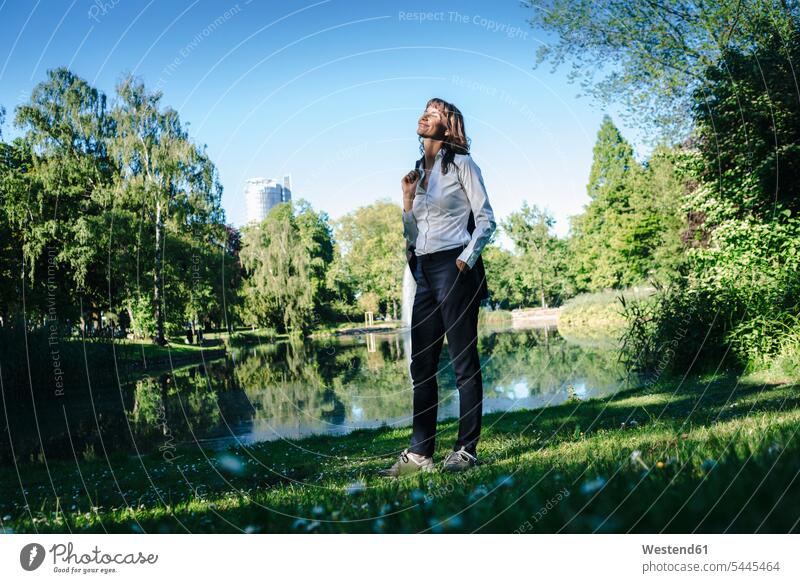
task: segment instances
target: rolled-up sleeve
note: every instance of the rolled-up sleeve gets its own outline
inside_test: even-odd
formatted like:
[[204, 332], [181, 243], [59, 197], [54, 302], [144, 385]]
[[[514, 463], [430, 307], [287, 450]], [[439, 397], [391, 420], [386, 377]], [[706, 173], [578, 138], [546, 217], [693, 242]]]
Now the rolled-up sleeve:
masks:
[[410, 245], [415, 245], [418, 233], [416, 221], [412, 211], [403, 210], [402, 213], [403, 216], [404, 236], [407, 241]]
[[484, 184], [480, 168], [468, 154], [463, 160], [463, 164], [459, 165], [459, 176], [462, 186], [465, 191], [472, 210], [475, 222], [475, 228], [472, 233], [470, 241], [458, 258], [465, 262], [471, 269], [496, 230], [496, 223]]

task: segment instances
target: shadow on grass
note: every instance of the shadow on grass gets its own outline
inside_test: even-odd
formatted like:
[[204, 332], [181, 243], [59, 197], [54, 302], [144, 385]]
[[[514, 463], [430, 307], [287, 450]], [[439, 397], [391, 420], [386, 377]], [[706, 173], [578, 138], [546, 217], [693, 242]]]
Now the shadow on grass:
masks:
[[[727, 376], [681, 383], [665, 380], [652, 388], [627, 390], [604, 400], [574, 401], [543, 409], [486, 415], [479, 453], [483, 464], [461, 475], [427, 474], [396, 481], [374, 475], [407, 445], [408, 429], [386, 428], [356, 431], [344, 437], [318, 436], [301, 440], [264, 443], [208, 457], [188, 450], [177, 463], [169, 464], [155, 455], [114, 465], [117, 481], [112, 480], [108, 463], [82, 464], [80, 478], [95, 488], [92, 511], [80, 490], [76, 466], [58, 466], [51, 472], [60, 504], [55, 509], [53, 488], [42, 471], [24, 473], [29, 509], [23, 509], [17, 479], [4, 470], [2, 513], [10, 515], [9, 526], [18, 532], [243, 532], [797, 532], [800, 452], [796, 434], [800, 421], [797, 385], [760, 384]], [[455, 438], [457, 421], [440, 423], [436, 458], [441, 460]]]

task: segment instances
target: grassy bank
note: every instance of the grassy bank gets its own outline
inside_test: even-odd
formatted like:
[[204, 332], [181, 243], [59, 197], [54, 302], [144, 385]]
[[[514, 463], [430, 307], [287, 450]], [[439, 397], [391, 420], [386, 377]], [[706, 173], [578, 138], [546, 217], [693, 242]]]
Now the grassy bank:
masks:
[[[226, 332], [211, 332], [204, 334], [203, 345], [185, 343], [183, 338], [168, 338], [169, 344], [161, 347], [149, 340], [136, 340], [126, 339], [113, 341], [116, 361], [123, 368], [133, 367], [137, 369], [158, 370], [171, 370], [173, 366], [192, 363], [198, 363], [224, 355], [231, 343], [257, 343], [275, 340], [278, 336], [271, 329], [239, 329], [232, 335]], [[85, 343], [77, 338], [62, 343], [66, 345], [73, 345], [73, 351], [86, 352], [87, 361], [96, 361], [105, 356], [103, 342], [92, 341]]]
[[559, 332], [566, 338], [599, 338], [618, 337], [625, 328], [626, 322], [622, 314], [622, 306], [618, 299], [622, 293], [626, 299], [642, 300], [646, 298], [652, 293], [652, 289], [636, 289], [613, 291], [578, 295], [565, 302], [559, 315], [558, 324]]
[[479, 325], [510, 325], [513, 321], [512, 311], [508, 310], [490, 310], [482, 308], [479, 311], [478, 319]]
[[[363, 430], [344, 436], [265, 443], [221, 453], [191, 449], [167, 450], [140, 458], [118, 458], [77, 465], [63, 462], [1, 470], [0, 513], [4, 528], [16, 532], [509, 532], [660, 532], [785, 532], [797, 529], [800, 516], [800, 442], [796, 434], [800, 421], [800, 398], [795, 384], [753, 375], [747, 378], [719, 377], [650, 386], [603, 400], [575, 401], [545, 409], [485, 416], [480, 454], [484, 464], [462, 475], [432, 474], [396, 480], [374, 476], [407, 444], [408, 429]], [[456, 422], [444, 422], [436, 456], [439, 461], [455, 438]]]

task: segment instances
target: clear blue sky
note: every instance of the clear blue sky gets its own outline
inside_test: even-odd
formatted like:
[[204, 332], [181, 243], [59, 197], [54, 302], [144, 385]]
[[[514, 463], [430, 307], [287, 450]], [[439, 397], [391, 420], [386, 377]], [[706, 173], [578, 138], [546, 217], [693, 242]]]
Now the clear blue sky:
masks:
[[[435, 96], [454, 102], [464, 113], [474, 159], [481, 166], [495, 214], [502, 220], [525, 200], [554, 212], [558, 234], [566, 234], [568, 215], [578, 213], [588, 200], [585, 191], [594, 140], [604, 111], [594, 108], [587, 97], [576, 98], [579, 87], [566, 81], [566, 67], [551, 75], [549, 64], [534, 70], [535, 50], [547, 37], [526, 23], [531, 11], [512, 0], [485, 2], [434, 2], [272, 1], [28, 0], [0, 0], [0, 102], [9, 112], [3, 135], [12, 136], [13, 107], [27, 98], [49, 68], [65, 65], [111, 96], [123, 72], [133, 72], [164, 92], [164, 102], [178, 109], [195, 141], [206, 145], [221, 174], [227, 220], [239, 226], [244, 220], [243, 183], [248, 177], [293, 175], [293, 193], [334, 218], [382, 197], [401, 202], [399, 180], [418, 156], [416, 120], [428, 98]], [[634, 137], [615, 115], [615, 121], [630, 140]]]

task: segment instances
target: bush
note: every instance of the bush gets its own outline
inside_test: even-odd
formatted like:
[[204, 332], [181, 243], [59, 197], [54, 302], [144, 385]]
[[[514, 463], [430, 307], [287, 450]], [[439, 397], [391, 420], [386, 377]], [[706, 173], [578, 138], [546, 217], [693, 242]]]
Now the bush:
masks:
[[129, 301], [129, 308], [131, 316], [131, 330], [133, 331], [134, 337], [140, 339], [151, 338], [155, 336], [156, 326], [152, 303], [148, 297], [144, 295], [140, 295], [136, 298]]
[[664, 374], [669, 375], [688, 372], [689, 368], [697, 367], [702, 369], [710, 364], [718, 364], [728, 359], [724, 341], [725, 327], [724, 307], [718, 303], [718, 298], [688, 286], [685, 278], [675, 278], [664, 285], [654, 280], [655, 295], [647, 301], [625, 299], [624, 294], [620, 296], [626, 327], [621, 339], [620, 360], [630, 372], [652, 379]]

